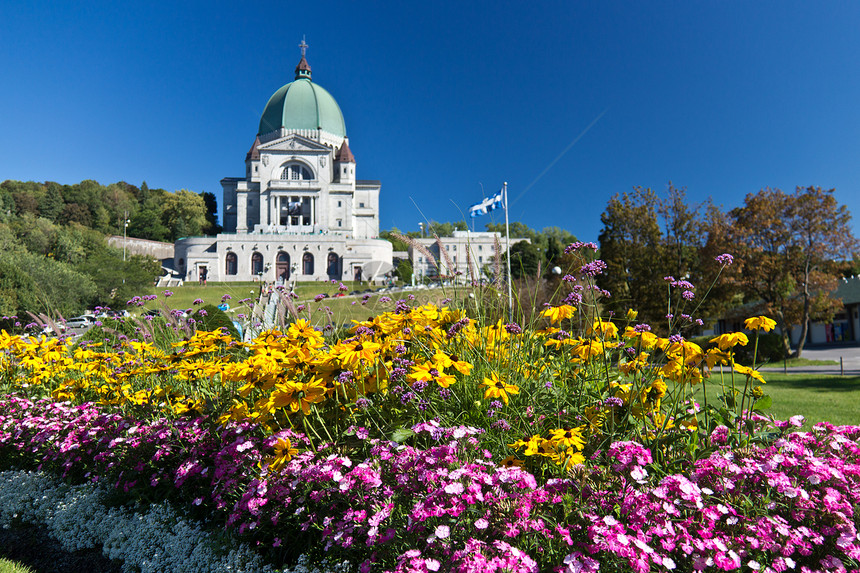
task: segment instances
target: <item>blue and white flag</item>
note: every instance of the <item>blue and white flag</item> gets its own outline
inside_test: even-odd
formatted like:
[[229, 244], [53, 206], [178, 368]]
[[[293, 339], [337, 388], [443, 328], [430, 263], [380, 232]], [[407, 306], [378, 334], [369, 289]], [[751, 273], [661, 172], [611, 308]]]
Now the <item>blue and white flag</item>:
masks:
[[480, 202], [469, 207], [469, 216], [472, 218], [487, 214], [489, 212], [501, 207], [503, 202], [502, 189], [495, 194], [488, 198], [485, 198]]

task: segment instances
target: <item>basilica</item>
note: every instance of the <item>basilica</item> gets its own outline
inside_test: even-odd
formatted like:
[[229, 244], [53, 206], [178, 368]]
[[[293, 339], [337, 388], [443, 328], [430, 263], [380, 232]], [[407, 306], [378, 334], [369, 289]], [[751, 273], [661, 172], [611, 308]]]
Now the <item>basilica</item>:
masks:
[[223, 191], [223, 233], [213, 237], [193, 237], [180, 239], [175, 243], [174, 268], [186, 280], [239, 281], [257, 280], [281, 283], [291, 280], [358, 280], [381, 282], [392, 269], [392, 244], [378, 238], [380, 181], [356, 179], [357, 162], [350, 147], [343, 115], [335, 99], [311, 79], [311, 68], [306, 59], [306, 44], [301, 42], [301, 59], [295, 70], [295, 80], [277, 90], [265, 105], [254, 142], [245, 156], [245, 177], [227, 177], [221, 180]]

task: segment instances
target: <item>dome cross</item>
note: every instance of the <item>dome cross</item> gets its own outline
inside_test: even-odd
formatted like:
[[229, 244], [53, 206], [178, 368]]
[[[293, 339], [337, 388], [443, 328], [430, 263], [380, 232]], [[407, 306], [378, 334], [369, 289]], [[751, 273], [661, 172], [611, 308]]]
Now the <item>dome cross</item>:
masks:
[[303, 34], [303, 38], [299, 46], [301, 50], [302, 59], [306, 56], [306, 49], [309, 47], [305, 40], [305, 36]]

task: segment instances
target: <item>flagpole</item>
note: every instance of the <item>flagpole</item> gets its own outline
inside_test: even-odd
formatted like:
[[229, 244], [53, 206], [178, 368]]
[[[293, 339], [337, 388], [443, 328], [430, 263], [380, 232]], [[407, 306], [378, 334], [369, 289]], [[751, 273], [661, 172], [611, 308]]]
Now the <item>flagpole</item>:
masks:
[[506, 243], [506, 250], [507, 254], [506, 259], [507, 283], [509, 310], [509, 321], [513, 322], [513, 307], [512, 282], [510, 256], [510, 241], [508, 207], [508, 201], [507, 182], [504, 182], [503, 187], [503, 196], [505, 215]]

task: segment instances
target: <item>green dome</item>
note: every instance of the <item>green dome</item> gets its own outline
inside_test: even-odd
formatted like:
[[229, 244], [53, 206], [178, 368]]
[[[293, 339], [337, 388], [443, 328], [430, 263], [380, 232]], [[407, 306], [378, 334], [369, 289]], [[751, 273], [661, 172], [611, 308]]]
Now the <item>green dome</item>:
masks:
[[297, 129], [315, 130], [320, 129], [340, 137], [346, 137], [345, 124], [342, 113], [335, 99], [324, 89], [307, 78], [302, 77], [281, 87], [268, 101], [261, 118], [258, 135], [269, 133], [283, 127], [288, 130]]

